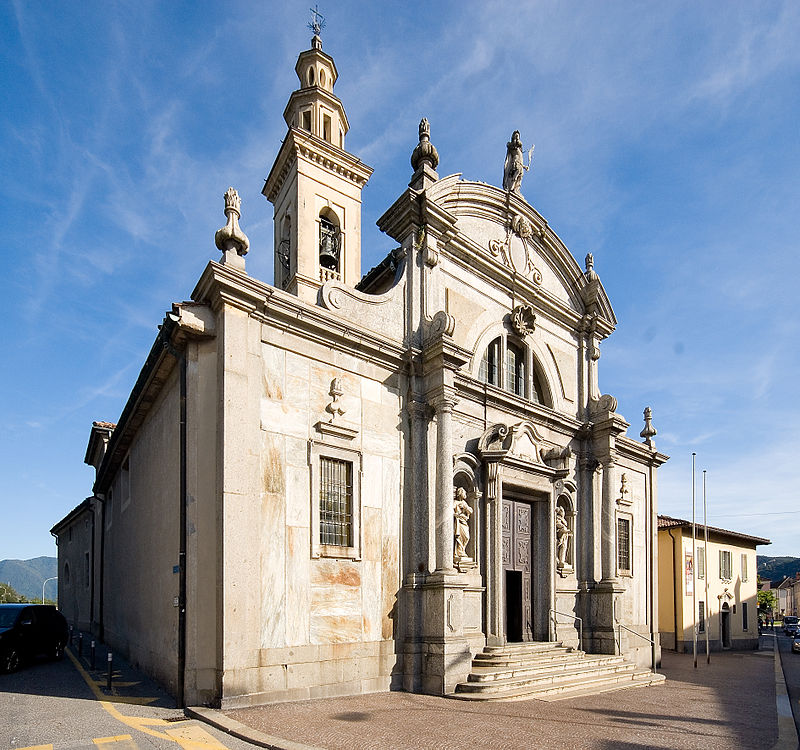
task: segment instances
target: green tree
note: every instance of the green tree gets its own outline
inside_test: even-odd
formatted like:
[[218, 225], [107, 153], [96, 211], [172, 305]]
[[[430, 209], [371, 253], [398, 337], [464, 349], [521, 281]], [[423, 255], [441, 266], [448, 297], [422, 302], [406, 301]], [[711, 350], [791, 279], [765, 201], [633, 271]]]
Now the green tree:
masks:
[[771, 611], [775, 609], [777, 605], [777, 600], [774, 591], [770, 590], [759, 590], [757, 593], [758, 610], [766, 612]]
[[27, 598], [21, 595], [9, 584], [0, 582], [0, 603], [24, 603], [28, 601]]

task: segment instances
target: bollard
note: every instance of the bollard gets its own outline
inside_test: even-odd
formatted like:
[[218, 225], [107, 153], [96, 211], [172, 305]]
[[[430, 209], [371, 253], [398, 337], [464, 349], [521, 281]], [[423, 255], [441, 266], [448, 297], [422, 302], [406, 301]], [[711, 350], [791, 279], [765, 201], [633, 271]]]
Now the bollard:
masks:
[[79, 633], [78, 638], [78, 657], [81, 658], [82, 656], [83, 634], [84, 633]]
[[112, 653], [109, 649], [107, 656], [107, 689], [111, 692], [112, 682]]
[[95, 668], [95, 639], [91, 640], [90, 652], [91, 661], [90, 666], [93, 671]]

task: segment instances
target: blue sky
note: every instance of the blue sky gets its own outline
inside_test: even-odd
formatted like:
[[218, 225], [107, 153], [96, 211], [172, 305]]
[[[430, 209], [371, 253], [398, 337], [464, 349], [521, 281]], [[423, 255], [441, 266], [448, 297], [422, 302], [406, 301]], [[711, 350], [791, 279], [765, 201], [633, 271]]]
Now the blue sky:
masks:
[[[709, 523], [773, 539], [760, 553], [800, 556], [800, 464], [793, 429], [800, 421], [796, 382], [800, 328], [795, 308], [800, 197], [800, 5], [792, 2], [554, 2], [329, 3], [323, 48], [336, 59], [340, 77], [336, 89], [351, 122], [346, 148], [376, 169], [363, 195], [364, 271], [393, 247], [373, 224], [408, 183], [419, 118], [427, 116], [441, 160], [438, 173], [500, 184], [506, 142], [515, 128], [537, 149], [522, 192], [581, 261], [590, 250], [620, 322], [601, 350], [600, 389], [614, 395], [637, 437], [645, 404], [653, 406], [657, 448], [673, 457], [659, 473], [660, 512], [685, 517], [691, 513], [691, 452], [696, 450], [698, 471], [708, 469]], [[48, 528], [90, 493], [94, 471], [82, 463], [92, 420], [116, 421], [167, 308], [189, 295], [207, 260], [219, 258], [212, 235], [223, 224], [222, 193], [233, 184], [243, 200], [242, 226], [251, 239], [248, 273], [272, 281], [272, 211], [259, 192], [286, 131], [281, 112], [297, 82], [293, 64], [310, 42], [308, 2], [12, 2], [0, 4], [0, 225], [4, 227], [3, 317], [0, 559], [56, 554]]]

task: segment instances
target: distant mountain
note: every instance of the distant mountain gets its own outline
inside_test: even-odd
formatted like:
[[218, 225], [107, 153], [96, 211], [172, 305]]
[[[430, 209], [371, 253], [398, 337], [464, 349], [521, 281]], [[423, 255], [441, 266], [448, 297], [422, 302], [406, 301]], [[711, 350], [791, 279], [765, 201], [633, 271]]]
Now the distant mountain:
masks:
[[774, 557], [757, 555], [757, 572], [762, 580], [770, 580], [774, 582], [778, 582], [786, 577], [795, 577], [795, 575], [800, 569], [800, 557]]
[[[26, 560], [0, 560], [0, 582], [8, 583], [20, 594], [31, 600], [41, 599], [42, 593], [42, 585], [46, 579], [57, 575], [57, 558], [44, 556]], [[46, 598], [56, 600], [56, 582], [52, 581], [47, 584], [45, 592]]]

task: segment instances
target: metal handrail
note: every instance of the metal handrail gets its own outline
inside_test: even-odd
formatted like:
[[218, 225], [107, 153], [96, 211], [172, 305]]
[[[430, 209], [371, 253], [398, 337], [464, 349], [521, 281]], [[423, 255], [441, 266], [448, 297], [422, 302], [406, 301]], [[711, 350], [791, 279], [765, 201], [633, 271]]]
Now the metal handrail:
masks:
[[[617, 622], [618, 630], [617, 646], [620, 652], [622, 651], [621, 646], [621, 630], [624, 629], [628, 632], [641, 638], [649, 642], [652, 646], [656, 646], [655, 641], [640, 633], [631, 629], [619, 622]], [[657, 673], [655, 658], [652, 659], [652, 669], [653, 673]]]
[[576, 616], [570, 613], [566, 613], [550, 608], [549, 613], [551, 616], [551, 620], [554, 625], [554, 632], [556, 639], [558, 638], [557, 631], [558, 622], [555, 615], [558, 615], [570, 618], [574, 621], [577, 621], [579, 626], [579, 650], [583, 652], [582, 639], [582, 618]]

